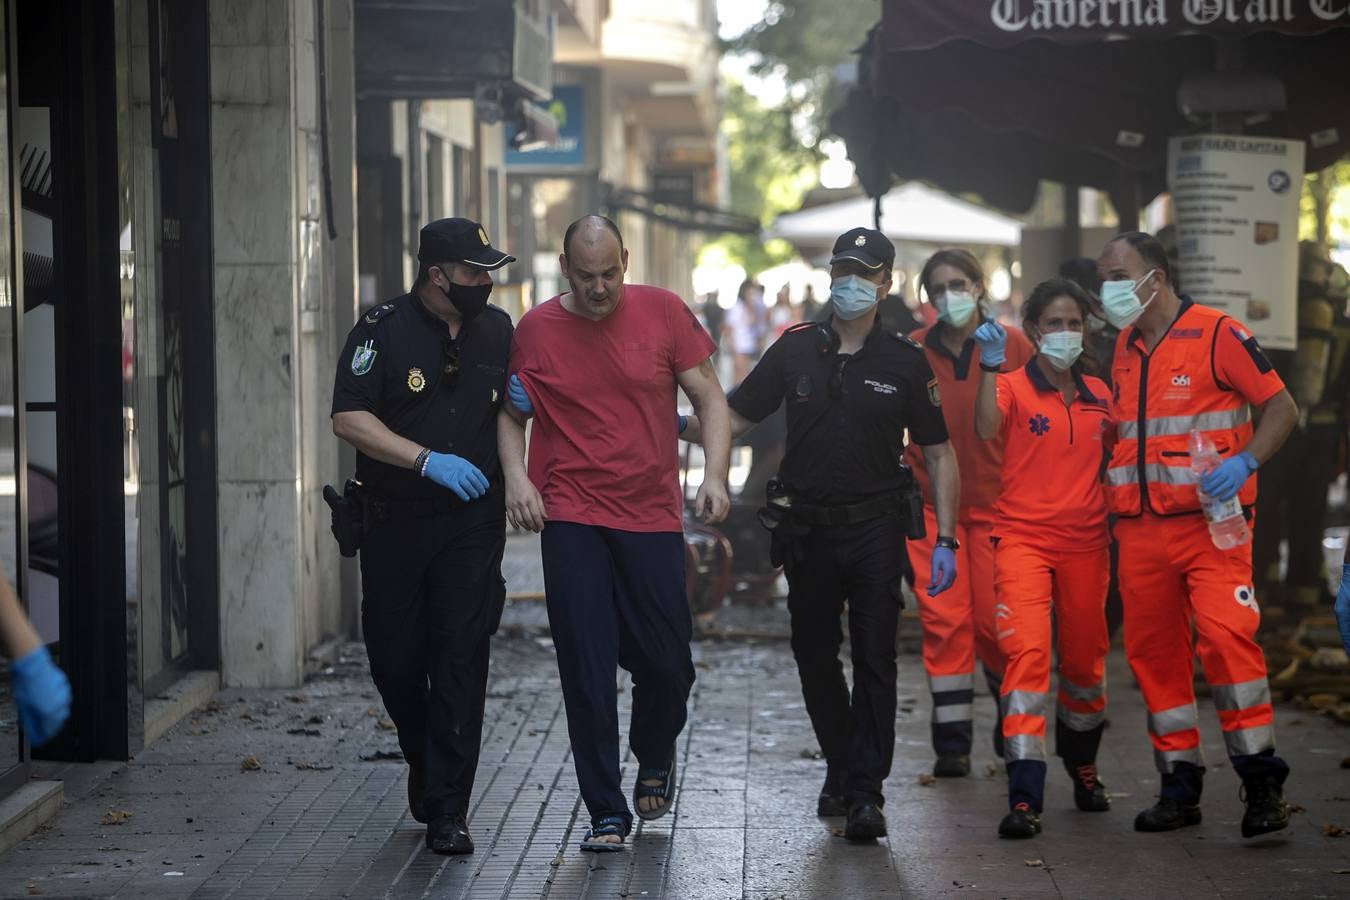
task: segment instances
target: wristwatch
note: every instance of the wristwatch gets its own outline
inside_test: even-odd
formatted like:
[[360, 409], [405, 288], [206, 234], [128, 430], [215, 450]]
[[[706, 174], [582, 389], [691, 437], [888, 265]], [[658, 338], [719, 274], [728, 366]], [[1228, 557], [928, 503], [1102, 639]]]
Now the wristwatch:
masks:
[[935, 547], [945, 548], [954, 551], [959, 549], [960, 544], [954, 537], [939, 535], [935, 541]]

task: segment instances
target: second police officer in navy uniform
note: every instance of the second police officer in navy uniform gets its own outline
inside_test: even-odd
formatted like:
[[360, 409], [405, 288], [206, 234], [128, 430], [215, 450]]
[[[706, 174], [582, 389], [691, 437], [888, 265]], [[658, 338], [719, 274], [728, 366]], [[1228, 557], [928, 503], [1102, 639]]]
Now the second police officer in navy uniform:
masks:
[[[734, 437], [743, 434], [787, 403], [787, 448], [760, 519], [771, 531], [774, 562], [783, 564], [789, 585], [791, 638], [807, 710], [828, 768], [816, 811], [823, 816], [847, 816], [845, 837], [864, 841], [886, 835], [882, 788], [892, 764], [897, 699], [896, 633], [901, 603], [900, 583], [905, 567], [904, 538], [921, 536], [922, 504], [909, 471], [901, 465], [905, 433], [922, 448], [930, 472], [939, 533], [927, 589], [930, 597], [947, 589], [955, 579], [954, 530], [959, 487], [957, 466], [941, 411], [937, 383], [920, 345], [880, 324], [876, 304], [891, 290], [894, 246], [880, 231], [855, 227], [836, 240], [831, 261], [832, 284], [828, 319], [792, 327], [771, 347], [729, 399]], [[851, 699], [838, 655], [842, 640], [841, 615], [847, 603], [854, 677]], [[697, 443], [702, 435], [697, 418], [689, 417], [680, 437]]]
[[427, 848], [446, 854], [473, 852], [466, 818], [479, 752], [491, 634], [498, 624], [505, 595], [500, 570], [505, 531], [504, 492], [497, 452], [497, 414], [506, 391], [506, 368], [513, 330], [509, 315], [487, 302], [494, 283], [491, 273], [515, 259], [492, 246], [480, 224], [460, 217], [433, 221], [420, 231], [418, 276], [411, 292], [367, 312], [352, 330], [339, 360], [332, 411], [334, 434], [357, 448], [355, 503], [361, 528], [362, 621], [373, 679], [394, 724], [409, 768], [408, 801], [413, 817], [427, 824]]

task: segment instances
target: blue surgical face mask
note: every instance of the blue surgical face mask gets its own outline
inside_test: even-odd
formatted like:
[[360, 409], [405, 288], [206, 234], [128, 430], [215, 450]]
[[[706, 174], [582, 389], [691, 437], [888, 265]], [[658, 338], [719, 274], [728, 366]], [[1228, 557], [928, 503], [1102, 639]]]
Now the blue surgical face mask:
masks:
[[956, 328], [961, 328], [967, 324], [977, 309], [977, 302], [969, 292], [957, 292], [948, 290], [936, 302], [939, 318]]
[[1039, 345], [1040, 354], [1047, 358], [1053, 368], [1061, 372], [1069, 370], [1081, 355], [1083, 348], [1083, 336], [1081, 332], [1067, 330], [1044, 334]]
[[830, 298], [835, 314], [845, 320], [852, 320], [862, 316], [877, 303], [878, 285], [856, 275], [847, 275], [832, 280]]
[[1156, 297], [1156, 289], [1147, 302], [1140, 302], [1136, 291], [1137, 285], [1150, 278], [1158, 270], [1154, 268], [1137, 281], [1123, 280], [1105, 281], [1102, 285], [1100, 297], [1104, 313], [1108, 321], [1115, 327], [1122, 330], [1136, 321], [1147, 307]]

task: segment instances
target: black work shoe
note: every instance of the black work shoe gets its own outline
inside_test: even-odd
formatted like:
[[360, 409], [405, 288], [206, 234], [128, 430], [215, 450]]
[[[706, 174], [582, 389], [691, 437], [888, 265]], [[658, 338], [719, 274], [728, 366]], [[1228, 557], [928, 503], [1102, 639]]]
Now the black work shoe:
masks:
[[1142, 832], [1162, 832], [1176, 830], [1182, 827], [1199, 824], [1202, 818], [1199, 804], [1185, 804], [1170, 798], [1161, 798], [1154, 806], [1140, 812], [1134, 821], [1134, 830]]
[[1090, 812], [1103, 812], [1110, 810], [1110, 799], [1104, 785], [1098, 777], [1096, 766], [1092, 764], [1073, 767], [1069, 769], [1073, 784], [1075, 804], [1079, 810]]
[[969, 754], [945, 754], [938, 757], [933, 770], [933, 775], [937, 777], [963, 777], [968, 776], [971, 770]]
[[474, 844], [468, 831], [464, 813], [441, 817], [427, 827], [426, 847], [436, 853], [446, 855], [458, 855], [474, 853]]
[[1274, 779], [1267, 776], [1244, 781], [1240, 794], [1247, 807], [1241, 825], [1241, 833], [1244, 839], [1284, 829], [1289, 823], [1289, 809], [1283, 798], [1282, 786]]
[[845, 777], [843, 772], [829, 770], [818, 797], [817, 815], [821, 817], [841, 817], [847, 815], [848, 807], [845, 791]]
[[1039, 815], [1025, 803], [1018, 803], [1001, 821], [998, 829], [999, 837], [1013, 839], [1023, 839], [1033, 837], [1041, 832], [1042, 828]]
[[425, 805], [426, 780], [424, 767], [410, 763], [409, 768], [407, 789], [410, 814], [419, 823], [426, 824], [428, 820]]
[[886, 836], [887, 832], [886, 820], [879, 806], [870, 802], [854, 804], [848, 809], [845, 836], [849, 841], [866, 841]]

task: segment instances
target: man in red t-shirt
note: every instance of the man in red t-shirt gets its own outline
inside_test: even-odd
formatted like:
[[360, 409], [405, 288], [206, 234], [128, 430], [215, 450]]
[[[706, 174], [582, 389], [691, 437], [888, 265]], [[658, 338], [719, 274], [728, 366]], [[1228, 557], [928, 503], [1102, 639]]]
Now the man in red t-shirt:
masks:
[[[730, 413], [711, 361], [715, 346], [686, 304], [673, 293], [645, 285], [623, 285], [629, 255], [612, 220], [589, 215], [568, 228], [559, 265], [572, 290], [526, 313], [516, 329], [510, 360], [510, 398], [499, 417], [499, 448], [507, 490], [507, 516], [513, 525], [540, 532], [546, 594], [578, 783], [593, 825], [580, 846], [584, 850], [619, 850], [633, 819], [620, 783], [616, 667], [621, 664], [633, 677], [633, 707], [629, 741], [639, 766], [632, 799], [640, 818], [655, 819], [669, 811], [675, 784], [675, 742], [686, 721], [686, 702], [695, 676], [689, 646], [693, 628], [686, 598], [681, 494], [678, 481], [676, 387], [685, 390], [704, 425], [705, 477], [696, 497], [696, 512], [714, 523], [730, 509], [726, 485], [730, 453]], [[534, 414], [527, 473], [524, 460], [526, 416]]]

